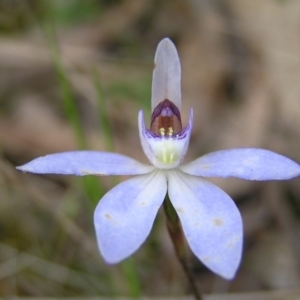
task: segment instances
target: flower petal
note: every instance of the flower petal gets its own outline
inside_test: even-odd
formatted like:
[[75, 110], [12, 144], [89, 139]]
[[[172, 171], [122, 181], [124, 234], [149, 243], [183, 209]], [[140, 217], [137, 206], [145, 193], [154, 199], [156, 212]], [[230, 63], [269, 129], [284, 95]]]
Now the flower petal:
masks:
[[163, 169], [171, 169], [177, 167], [183, 160], [188, 148], [190, 137], [192, 131], [193, 117], [193, 110], [191, 109], [190, 113], [190, 117], [188, 125], [178, 134], [174, 136], [158, 136], [154, 134], [145, 127], [143, 111], [140, 111], [138, 119], [139, 125], [139, 130], [142, 147], [146, 156], [153, 165], [158, 168]]
[[249, 180], [277, 180], [290, 179], [300, 175], [300, 165], [288, 158], [279, 154], [264, 149], [250, 148], [239, 148], [235, 149], [224, 150], [210, 153], [199, 158], [179, 168], [184, 172], [193, 175], [211, 177], [236, 177]]
[[163, 172], [154, 171], [149, 174], [135, 177], [120, 184], [111, 190], [102, 198], [97, 207], [94, 214], [94, 221], [98, 244], [100, 251], [106, 262], [111, 263], [117, 263], [134, 253], [146, 239], [151, 229], [158, 210], [161, 205], [166, 194], [167, 187], [166, 178]]
[[194, 253], [210, 270], [227, 279], [232, 279], [240, 263], [242, 250], [243, 233], [241, 216], [234, 202], [229, 196], [216, 186], [204, 180], [197, 177], [185, 174], [177, 170], [169, 173], [169, 185], [168, 190], [170, 199], [179, 217], [189, 245]]
[[152, 91], [152, 112], [158, 104], [162, 101], [166, 99], [170, 100], [176, 105], [179, 110], [181, 109], [181, 88], [180, 84], [181, 78], [181, 69], [180, 62], [177, 51], [175, 46], [169, 38], [164, 38], [158, 45], [155, 56], [155, 62], [153, 74]]
[[47, 155], [42, 157], [37, 158], [22, 166], [17, 167], [17, 169], [26, 172], [42, 174], [54, 174], [75, 175], [79, 176], [88, 175], [131, 175], [144, 174], [148, 173], [154, 169], [153, 167], [142, 164], [132, 158], [119, 154], [115, 153], [92, 151], [75, 151], [71, 152], [65, 152]]

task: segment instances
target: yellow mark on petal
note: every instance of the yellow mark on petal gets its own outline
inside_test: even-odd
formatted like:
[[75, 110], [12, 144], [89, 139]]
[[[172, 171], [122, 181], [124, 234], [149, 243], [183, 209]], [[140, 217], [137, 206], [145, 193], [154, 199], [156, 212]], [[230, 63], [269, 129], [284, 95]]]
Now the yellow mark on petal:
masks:
[[174, 159], [174, 153], [171, 153], [170, 156], [170, 163], [173, 163]]
[[143, 201], [139, 203], [141, 204], [139, 205], [143, 206], [147, 205], [147, 202]]
[[215, 226], [220, 227], [223, 225], [224, 221], [222, 218], [217, 218], [213, 219], [213, 222]]
[[159, 131], [159, 132], [161, 136], [165, 136], [165, 129], [164, 128], [160, 128]]
[[[163, 137], [163, 141], [162, 143], [160, 152], [158, 157], [160, 161], [161, 161], [165, 164], [171, 164], [178, 159], [176, 156], [175, 150], [174, 147], [174, 142], [172, 137], [174, 132], [172, 127], [169, 127], [166, 133], [165, 128], [160, 128], [159, 131], [160, 135]], [[167, 134], [167, 136], [169, 137], [165, 138]]]

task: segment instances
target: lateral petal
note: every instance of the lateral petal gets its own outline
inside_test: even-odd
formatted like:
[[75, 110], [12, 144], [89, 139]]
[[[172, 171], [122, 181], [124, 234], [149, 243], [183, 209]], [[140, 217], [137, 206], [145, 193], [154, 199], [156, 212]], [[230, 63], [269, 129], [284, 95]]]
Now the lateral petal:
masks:
[[194, 176], [191, 176], [175, 170], [170, 172], [168, 177], [169, 183], [168, 191], [170, 199], [180, 219], [185, 236], [192, 251], [210, 270], [227, 279], [233, 278], [240, 263], [242, 251], [243, 232], [241, 216], [233, 200], [223, 191], [214, 185], [204, 180]]
[[235, 149], [223, 150], [210, 153], [199, 158], [187, 164], [180, 166], [180, 169], [185, 173], [198, 176], [213, 177], [236, 177], [249, 180], [280, 180], [289, 179], [300, 176], [300, 165], [297, 163], [286, 157], [268, 150], [255, 148], [237, 148]]
[[107, 193], [101, 200], [96, 208], [94, 215], [94, 221], [98, 244], [101, 253], [106, 262], [113, 264], [117, 263], [131, 255], [138, 249], [148, 236], [153, 224], [157, 212], [163, 201], [166, 194], [167, 188], [166, 178], [163, 172], [155, 171], [145, 175], [141, 175], [130, 179], [118, 185]]
[[181, 69], [180, 62], [176, 48], [172, 41], [168, 38], [165, 38], [158, 44], [155, 56], [155, 63], [153, 72], [152, 91], [152, 98], [151, 102], [152, 112], [158, 104], [162, 101], [166, 99], [170, 100], [176, 105], [179, 110], [181, 109]]
[[26, 172], [41, 174], [52, 174], [75, 175], [79, 176], [90, 175], [130, 175], [145, 174], [150, 172], [155, 168], [143, 164], [129, 157], [116, 153], [92, 151], [74, 151], [70, 152], [65, 152], [47, 155], [42, 157], [37, 158], [21, 166], [16, 169]]

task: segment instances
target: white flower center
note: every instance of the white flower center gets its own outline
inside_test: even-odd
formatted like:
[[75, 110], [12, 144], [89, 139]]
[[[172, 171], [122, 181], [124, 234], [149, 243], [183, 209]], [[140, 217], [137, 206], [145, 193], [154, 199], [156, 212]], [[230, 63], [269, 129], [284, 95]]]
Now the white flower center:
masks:
[[154, 160], [152, 161], [155, 166], [159, 168], [168, 169], [174, 168], [178, 166], [180, 162], [184, 148], [184, 142], [178, 139], [178, 135], [173, 136], [173, 129], [169, 126], [167, 133], [164, 128], [160, 128], [159, 130], [161, 137], [155, 139], [155, 138], [148, 140], [154, 155]]

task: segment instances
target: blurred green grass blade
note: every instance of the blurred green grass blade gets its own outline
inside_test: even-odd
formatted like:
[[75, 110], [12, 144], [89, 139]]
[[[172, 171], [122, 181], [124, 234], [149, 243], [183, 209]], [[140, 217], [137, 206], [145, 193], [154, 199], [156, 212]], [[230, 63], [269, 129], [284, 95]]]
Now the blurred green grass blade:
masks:
[[82, 149], [86, 148], [87, 144], [76, 105], [72, 92], [70, 84], [60, 58], [58, 46], [55, 38], [54, 25], [50, 24], [47, 29], [49, 44], [57, 78], [63, 102], [64, 110], [66, 114], [67, 118], [71, 125], [73, 129], [79, 148]]
[[132, 298], [137, 299], [141, 298], [142, 294], [141, 285], [140, 287], [140, 282], [136, 268], [136, 266], [135, 262], [133, 258], [129, 258], [127, 259], [121, 263], [121, 268], [122, 272], [125, 277], [129, 291], [130, 295]]
[[[88, 149], [88, 147], [83, 128], [75, 101], [69, 81], [60, 58], [58, 46], [55, 39], [54, 26], [53, 24], [49, 24], [47, 29], [47, 34], [52, 57], [62, 98], [63, 102], [64, 110], [67, 118], [73, 130], [74, 134], [76, 138], [77, 144], [80, 149]], [[84, 190], [94, 208], [103, 194], [104, 194], [104, 190], [100, 182], [94, 177], [86, 176], [88, 177], [82, 177], [81, 180]]]
[[[55, 37], [54, 24], [50, 21], [44, 28], [47, 36], [56, 73], [66, 115], [76, 137], [77, 144], [80, 149], [87, 149], [88, 147], [83, 128], [81, 123], [80, 118], [73, 95], [70, 83], [60, 59], [59, 50]], [[99, 74], [94, 70], [93, 77], [95, 86], [97, 93], [98, 110], [101, 128], [104, 136], [106, 149], [111, 151], [114, 147], [113, 142], [111, 125], [107, 114], [105, 100], [100, 83]], [[123, 277], [126, 282], [130, 296], [134, 298], [140, 298], [141, 294], [140, 282], [136, 268], [135, 263], [133, 259], [129, 259], [124, 262], [120, 266]], [[84, 190], [94, 208], [99, 200], [104, 194], [104, 190], [101, 184], [97, 181], [95, 177], [86, 176], [81, 178], [80, 177]], [[114, 295], [118, 294], [119, 287], [119, 283], [109, 276], [110, 285], [113, 285]]]
[[93, 176], [84, 176], [86, 177], [82, 177], [81, 179], [85, 192], [89, 198], [92, 205], [93, 206], [92, 209], [94, 209], [104, 194], [104, 190], [99, 180], [97, 180], [97, 178]]
[[[93, 70], [93, 80], [94, 84], [97, 94], [98, 114], [100, 122], [101, 130], [103, 134], [105, 143], [105, 149], [112, 152], [114, 147], [113, 142], [113, 137], [111, 124], [108, 115], [106, 107], [106, 103], [105, 99], [101, 85], [100, 78], [98, 70], [95, 67]], [[121, 271], [126, 280], [126, 282], [130, 296], [136, 299], [141, 297], [142, 293], [141, 289], [140, 282], [136, 268], [135, 262], [133, 258], [129, 258], [121, 263]], [[118, 184], [118, 178], [113, 177], [113, 182], [115, 185]]]
[[105, 99], [100, 81], [100, 78], [98, 70], [95, 67], [92, 71], [93, 78], [93, 82], [96, 90], [97, 100], [97, 104], [98, 114], [100, 122], [100, 129], [102, 134], [103, 134], [105, 145], [105, 149], [108, 151], [113, 151], [114, 146], [113, 141], [113, 135], [111, 123], [109, 119], [107, 111], [107, 107]]

